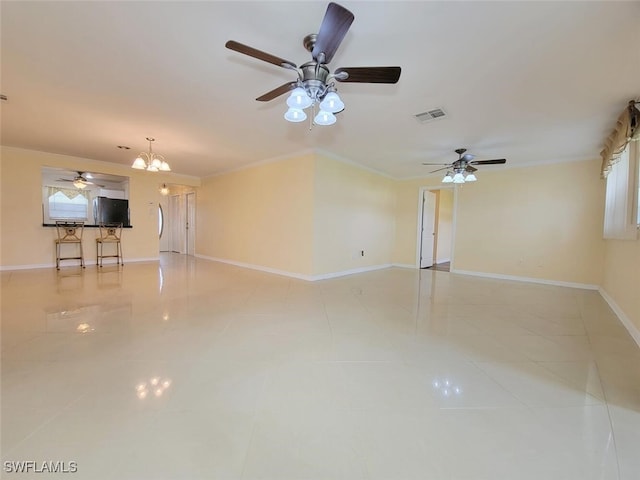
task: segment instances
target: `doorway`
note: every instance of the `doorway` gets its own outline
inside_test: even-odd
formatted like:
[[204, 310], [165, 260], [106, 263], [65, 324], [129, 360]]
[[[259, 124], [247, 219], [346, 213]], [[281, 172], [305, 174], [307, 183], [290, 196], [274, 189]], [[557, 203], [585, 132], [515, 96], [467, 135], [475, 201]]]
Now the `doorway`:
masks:
[[420, 253], [420, 268], [429, 268], [433, 266], [435, 257], [437, 244], [436, 240], [437, 220], [436, 210], [438, 197], [437, 193], [425, 189], [422, 193], [422, 221]]
[[456, 189], [449, 187], [424, 187], [420, 189], [418, 216], [417, 222], [418, 230], [416, 261], [416, 266], [422, 269], [429, 269], [443, 271], [450, 271], [452, 264], [455, 227], [455, 214], [457, 198]]
[[185, 195], [186, 205], [186, 224], [185, 228], [186, 232], [186, 255], [195, 255], [195, 192], [190, 192]]
[[169, 243], [169, 251], [177, 253], [184, 253], [184, 235], [182, 226], [185, 224], [184, 217], [181, 206], [181, 195], [171, 195], [169, 198], [169, 216], [170, 220], [169, 224], [170, 228]]

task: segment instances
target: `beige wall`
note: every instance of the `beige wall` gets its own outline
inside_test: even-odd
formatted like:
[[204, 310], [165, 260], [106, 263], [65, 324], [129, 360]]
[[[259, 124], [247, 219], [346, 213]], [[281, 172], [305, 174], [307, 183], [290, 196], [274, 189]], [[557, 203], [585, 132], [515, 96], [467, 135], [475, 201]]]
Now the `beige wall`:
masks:
[[305, 275], [313, 274], [313, 235], [314, 157], [310, 155], [272, 162], [205, 179], [197, 194], [197, 230], [196, 237], [197, 253], [208, 257], [255, 265]]
[[321, 155], [310, 155], [276, 161], [205, 179], [198, 193], [197, 252], [203, 256], [269, 268], [308, 276], [319, 275], [390, 263], [394, 236], [395, 191], [393, 181], [385, 177]]
[[[600, 285], [603, 269], [604, 245], [602, 238], [602, 222], [604, 206], [604, 184], [598, 176], [598, 161], [552, 164], [526, 168], [494, 169], [488, 167], [479, 172], [477, 183], [461, 186], [458, 190], [458, 200], [454, 252], [454, 269], [583, 284]], [[395, 263], [415, 264], [416, 240], [416, 220], [418, 213], [418, 194], [420, 186], [431, 186], [440, 178], [398, 182], [397, 193]]]
[[459, 189], [456, 240], [454, 256], [456, 269], [568, 282], [599, 285], [602, 277], [604, 249], [602, 237], [602, 223], [604, 208], [604, 183], [598, 176], [599, 161], [553, 164], [527, 168], [516, 168], [492, 171], [488, 168], [480, 173], [478, 183]]
[[640, 240], [633, 241], [615, 240], [606, 240], [605, 245], [605, 251], [604, 272], [602, 285], [603, 289], [614, 301], [640, 332]]
[[317, 156], [315, 164], [314, 213], [314, 239], [313, 268], [314, 274], [323, 274], [391, 263], [395, 229], [395, 193], [393, 180], [352, 165], [322, 156]]
[[[157, 204], [160, 198], [159, 185], [164, 182], [182, 183], [197, 186], [200, 179], [165, 173], [152, 173], [135, 171], [127, 166], [68, 156], [1, 146], [0, 154], [1, 186], [0, 201], [1, 241], [0, 266], [6, 268], [33, 265], [50, 265], [55, 263], [54, 241], [56, 228], [42, 226], [42, 200], [41, 167], [45, 166], [125, 176], [130, 178], [129, 198], [132, 229], [125, 229], [123, 236], [124, 261], [139, 259], [157, 258], [159, 253]], [[85, 259], [88, 263], [95, 262], [95, 230], [86, 228], [84, 234]]]

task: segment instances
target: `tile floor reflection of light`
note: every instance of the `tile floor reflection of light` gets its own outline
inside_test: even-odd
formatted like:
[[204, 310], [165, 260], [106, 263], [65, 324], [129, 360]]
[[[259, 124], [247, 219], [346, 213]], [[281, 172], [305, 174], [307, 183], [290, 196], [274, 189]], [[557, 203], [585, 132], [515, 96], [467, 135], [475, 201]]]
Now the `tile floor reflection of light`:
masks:
[[2, 272], [1, 461], [36, 460], [77, 461], [79, 479], [244, 479], [637, 480], [640, 469], [640, 350], [597, 292], [464, 276], [432, 270], [387, 269], [312, 283], [175, 254], [162, 254], [161, 263], [129, 263], [118, 271], [117, 282], [107, 282], [92, 265], [70, 279], [52, 269]]

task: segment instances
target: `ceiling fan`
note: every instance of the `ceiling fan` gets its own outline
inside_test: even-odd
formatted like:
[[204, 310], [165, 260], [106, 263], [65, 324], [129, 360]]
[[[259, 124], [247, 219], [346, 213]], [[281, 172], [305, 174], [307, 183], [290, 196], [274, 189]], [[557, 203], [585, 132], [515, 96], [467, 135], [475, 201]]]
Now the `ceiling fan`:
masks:
[[87, 172], [77, 171], [77, 175], [72, 179], [59, 178], [58, 181], [68, 182], [72, 182], [76, 188], [83, 189], [90, 185], [95, 185], [99, 187], [104, 187], [104, 185], [97, 184], [89, 180], [91, 174]]
[[320, 111], [314, 120], [318, 125], [329, 125], [335, 122], [334, 114], [344, 110], [344, 105], [337, 94], [334, 80], [341, 82], [394, 84], [398, 82], [401, 71], [400, 66], [366, 67], [339, 67], [331, 74], [328, 66], [354, 19], [353, 13], [332, 1], [328, 6], [318, 32], [307, 35], [303, 40], [303, 45], [311, 54], [312, 60], [298, 67], [295, 63], [232, 40], [225, 43], [226, 48], [296, 72], [298, 76], [297, 80], [286, 83], [260, 96], [255, 100], [266, 102], [274, 99], [288, 92], [294, 90], [287, 101], [289, 108], [284, 119], [295, 122], [304, 121], [307, 115], [302, 111], [310, 106], [319, 105]]
[[448, 164], [434, 163], [421, 163], [424, 165], [437, 165], [443, 167], [435, 170], [428, 173], [435, 173], [444, 170], [448, 170], [442, 182], [445, 183], [459, 183], [472, 182], [477, 180], [474, 173], [478, 170], [472, 165], [481, 165], [502, 164], [506, 164], [506, 159], [474, 160], [475, 156], [466, 152], [466, 148], [459, 148], [455, 150], [459, 157], [456, 161]]

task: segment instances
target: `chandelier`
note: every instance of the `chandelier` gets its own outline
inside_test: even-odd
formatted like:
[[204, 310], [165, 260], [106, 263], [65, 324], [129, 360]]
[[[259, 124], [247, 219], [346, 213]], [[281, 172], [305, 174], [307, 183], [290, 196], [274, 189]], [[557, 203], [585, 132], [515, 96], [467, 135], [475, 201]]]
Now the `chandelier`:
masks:
[[[335, 114], [344, 110], [345, 106], [337, 93], [333, 79], [346, 79], [347, 75], [342, 72], [335, 74], [330, 74], [326, 64], [311, 61], [301, 66], [298, 72], [300, 77], [297, 82], [290, 84], [294, 87], [286, 102], [289, 110], [283, 116], [289, 122], [301, 122], [307, 119], [307, 114], [303, 111], [312, 106], [313, 123], [322, 126], [331, 125], [336, 122]], [[316, 115], [316, 104], [320, 108]]]
[[146, 170], [151, 172], [166, 171], [172, 171], [169, 165], [165, 160], [163, 156], [152, 152], [152, 143], [156, 139], [148, 137], [146, 139], [149, 143], [149, 152], [141, 152], [132, 165], [132, 168], [142, 170]]

